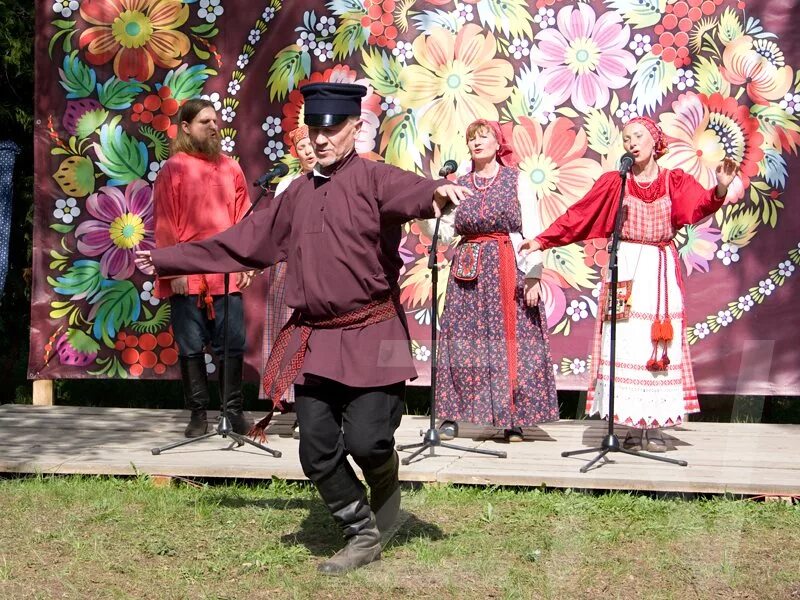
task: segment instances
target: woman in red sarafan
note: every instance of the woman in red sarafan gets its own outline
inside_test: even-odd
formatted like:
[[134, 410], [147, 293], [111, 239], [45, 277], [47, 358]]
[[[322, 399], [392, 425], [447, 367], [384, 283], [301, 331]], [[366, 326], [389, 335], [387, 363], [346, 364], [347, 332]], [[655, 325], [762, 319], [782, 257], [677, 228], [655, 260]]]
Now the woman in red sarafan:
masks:
[[487, 424], [503, 429], [506, 441], [523, 441], [523, 427], [558, 419], [559, 415], [544, 309], [540, 299], [541, 256], [539, 252], [523, 257], [515, 249], [524, 239], [541, 231], [534, 194], [527, 190], [528, 177], [522, 177], [499, 124], [479, 119], [467, 128], [467, 142], [472, 159], [471, 172], [459, 178], [457, 183], [469, 188], [474, 193], [443, 217], [443, 237], [446, 241], [455, 234], [461, 236], [450, 272], [437, 359], [437, 405], [439, 415], [444, 419], [440, 432], [445, 440], [457, 435], [457, 421]]
[[[673, 237], [682, 226], [697, 222], [717, 211], [723, 204], [728, 187], [738, 172], [737, 163], [726, 157], [717, 168], [717, 187], [707, 191], [691, 176], [681, 170], [664, 170], [655, 161], [667, 151], [664, 134], [654, 121], [645, 116], [629, 120], [622, 131], [625, 150], [635, 157], [624, 195], [623, 206], [626, 211], [618, 254], [619, 287], [618, 304], [624, 316], [618, 320], [615, 365], [615, 422], [630, 427], [624, 443], [625, 448], [664, 452], [667, 448], [659, 429], [681, 425], [684, 414], [700, 411], [685, 331], [684, 287]], [[620, 196], [621, 179], [617, 171], [603, 174], [587, 194], [551, 224], [547, 230], [522, 245], [523, 250], [543, 250], [589, 239], [611, 237]], [[591, 375], [586, 412], [608, 418], [609, 385], [610, 327], [606, 327], [608, 316], [608, 278], [601, 286], [601, 299], [593, 345]]]

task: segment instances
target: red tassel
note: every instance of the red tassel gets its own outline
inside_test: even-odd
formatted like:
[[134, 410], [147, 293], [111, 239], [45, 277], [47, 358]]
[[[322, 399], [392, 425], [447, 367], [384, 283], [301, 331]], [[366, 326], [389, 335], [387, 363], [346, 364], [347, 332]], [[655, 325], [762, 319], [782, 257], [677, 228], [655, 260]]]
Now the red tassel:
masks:
[[252, 438], [253, 440], [263, 444], [268, 441], [265, 431], [273, 416], [273, 412], [269, 412], [266, 416], [252, 426], [250, 430], [248, 431], [247, 436]]
[[669, 342], [673, 340], [674, 333], [671, 321], [666, 318], [661, 321], [661, 340], [665, 342]]
[[661, 338], [661, 330], [660, 323], [657, 318], [651, 325], [651, 341], [656, 344]]
[[649, 371], [656, 371], [658, 370], [657, 361], [652, 358], [647, 361], [646, 365], [646, 369]]
[[661, 362], [663, 366], [663, 370], [667, 370], [667, 369], [671, 362], [667, 354], [666, 345], [663, 352], [663, 353], [659, 362]]

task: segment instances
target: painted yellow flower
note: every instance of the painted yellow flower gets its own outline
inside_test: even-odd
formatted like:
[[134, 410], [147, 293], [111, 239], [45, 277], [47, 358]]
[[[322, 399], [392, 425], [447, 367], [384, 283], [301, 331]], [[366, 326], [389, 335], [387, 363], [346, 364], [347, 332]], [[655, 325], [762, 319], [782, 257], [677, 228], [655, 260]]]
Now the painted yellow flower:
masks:
[[409, 66], [401, 72], [402, 89], [397, 96], [401, 105], [406, 108], [419, 109], [422, 113], [419, 125], [421, 131], [430, 133], [433, 143], [444, 143], [455, 136], [463, 135], [471, 122], [479, 118], [498, 120], [498, 112], [495, 105], [505, 101], [511, 93], [509, 83], [513, 76], [513, 66], [505, 59], [495, 58], [496, 44], [494, 36], [490, 33], [483, 34], [482, 29], [474, 24], [468, 24], [455, 35], [444, 29], [438, 28], [433, 30], [430, 35], [417, 37], [413, 45], [413, 51], [418, 64]]
[[79, 39], [79, 48], [86, 49], [86, 60], [94, 65], [103, 65], [112, 60], [115, 74], [122, 80], [134, 79], [143, 82], [153, 76], [155, 65], [164, 68], [179, 67], [182, 57], [190, 51], [190, 41], [186, 34], [178, 30], [188, 19], [190, 7], [179, 0], [84, 0], [80, 7], [81, 16], [93, 26], [83, 31]]
[[529, 179], [529, 187], [538, 203], [542, 224], [545, 228], [585, 194], [602, 172], [601, 166], [593, 160], [584, 157], [587, 147], [587, 137], [582, 129], [574, 130], [575, 125], [569, 118], [560, 117], [550, 123], [544, 131], [538, 121], [522, 116], [513, 130], [512, 143], [516, 155], [519, 160], [519, 168]]

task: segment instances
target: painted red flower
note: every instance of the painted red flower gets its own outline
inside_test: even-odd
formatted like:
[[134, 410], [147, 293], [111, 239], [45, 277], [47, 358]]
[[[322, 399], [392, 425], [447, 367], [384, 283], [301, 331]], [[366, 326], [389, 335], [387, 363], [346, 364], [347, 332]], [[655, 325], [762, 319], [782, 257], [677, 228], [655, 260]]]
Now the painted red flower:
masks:
[[358, 73], [346, 65], [337, 65], [321, 73], [317, 72], [311, 74], [309, 78], [301, 81], [296, 88], [289, 93], [287, 100], [283, 107], [282, 129], [284, 133], [284, 143], [288, 146], [292, 146], [289, 134], [296, 128], [304, 124], [304, 98], [299, 89], [307, 84], [321, 82], [352, 83], [364, 85], [367, 89], [367, 94], [362, 100], [362, 126], [356, 141], [356, 150], [359, 155], [374, 159], [379, 158], [374, 151], [380, 120], [379, 121], [381, 99], [366, 79], [358, 79]]
[[114, 73], [122, 80], [134, 79], [141, 82], [147, 81], [153, 74], [155, 65], [164, 68], [174, 68], [180, 65], [182, 57], [190, 51], [191, 45], [187, 35], [177, 30], [187, 21], [190, 7], [179, 0], [83, 0], [80, 7], [80, 15], [92, 26], [83, 31], [79, 39], [79, 48], [86, 50], [86, 60], [93, 65], [103, 65], [113, 60]]

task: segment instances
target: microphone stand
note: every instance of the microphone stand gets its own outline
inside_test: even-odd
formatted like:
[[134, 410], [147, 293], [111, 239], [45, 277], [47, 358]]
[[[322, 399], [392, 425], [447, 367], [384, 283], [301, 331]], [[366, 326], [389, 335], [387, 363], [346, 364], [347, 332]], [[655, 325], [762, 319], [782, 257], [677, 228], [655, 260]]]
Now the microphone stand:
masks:
[[[248, 444], [266, 452], [276, 458], [280, 458], [283, 454], [244, 435], [234, 432], [228, 419], [227, 406], [230, 368], [225, 368], [223, 379], [221, 383], [221, 411], [216, 430], [198, 437], [181, 440], [161, 447], [151, 448], [152, 455], [159, 455], [165, 451], [194, 443], [219, 435], [223, 438], [229, 438], [234, 442], [226, 449], [228, 450]], [[224, 273], [223, 324], [223, 363], [229, 366], [229, 340], [228, 336], [229, 324], [229, 293], [230, 273]], [[260, 193], [242, 218], [248, 217], [254, 210], [268, 191], [268, 181], [261, 186]]]
[[400, 461], [404, 465], [408, 465], [417, 456], [427, 449], [431, 449], [429, 456], [435, 456], [435, 447], [441, 447], [461, 451], [504, 458], [506, 458], [507, 453], [503, 451], [495, 451], [464, 447], [441, 441], [440, 433], [436, 426], [436, 386], [437, 364], [437, 291], [438, 278], [437, 249], [440, 221], [437, 217], [429, 251], [428, 267], [431, 271], [432, 297], [431, 332], [431, 362], [430, 411], [430, 425], [428, 430], [420, 433], [425, 437], [422, 442], [412, 444], [398, 445], [397, 450], [402, 451], [408, 449], [417, 448], [414, 452]]
[[[618, 265], [617, 256], [622, 226], [626, 216], [624, 208], [624, 199], [628, 170], [626, 169], [620, 173], [621, 179], [621, 185], [619, 201], [611, 243], [609, 266], [611, 277], [610, 295], [611, 301], [609, 381], [608, 433], [603, 439], [600, 447], [562, 452], [560, 456], [565, 457], [588, 453], [598, 452], [597, 456], [584, 466], [580, 468], [580, 473], [585, 473], [601, 459], [606, 463], [611, 462], [606, 456], [609, 452], [617, 452], [663, 462], [684, 466], [688, 465], [687, 461], [669, 458], [627, 449], [622, 446], [614, 430], [615, 400], [615, 372], [618, 274]], [[600, 356], [591, 359], [600, 361]], [[605, 311], [605, 307], [601, 305], [600, 310]], [[602, 318], [602, 312], [598, 318]]]

